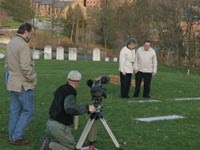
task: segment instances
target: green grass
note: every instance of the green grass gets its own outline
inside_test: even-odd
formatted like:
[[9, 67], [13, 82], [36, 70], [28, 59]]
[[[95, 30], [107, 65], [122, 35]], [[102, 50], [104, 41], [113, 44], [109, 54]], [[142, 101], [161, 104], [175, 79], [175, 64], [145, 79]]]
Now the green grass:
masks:
[[16, 21], [11, 19], [9, 19], [2, 23], [2, 26], [10, 26], [12, 28], [18, 28], [21, 23], [21, 22]]
[[[162, 102], [154, 103], [140, 103], [132, 102], [130, 103], [126, 100], [119, 99], [119, 86], [108, 84], [105, 85], [107, 92], [107, 99], [103, 99], [102, 103], [103, 107], [103, 114], [108, 124], [119, 142], [125, 150], [198, 150], [200, 143], [200, 128], [199, 124], [200, 120], [200, 101], [181, 101], [179, 102], [172, 100], [177, 97], [200, 97], [200, 77], [198, 71], [192, 72], [189, 77], [187, 74], [187, 69], [176, 68], [164, 66], [159, 66], [158, 73], [157, 75], [153, 77], [151, 91], [152, 99], [158, 99]], [[77, 69], [82, 73], [83, 77], [80, 87], [78, 90], [78, 102], [91, 104], [89, 88], [86, 84], [86, 81], [104, 75], [114, 74], [118, 75], [118, 64], [111, 62], [95, 62], [83, 60], [76, 61], [58, 61], [54, 60], [48, 61], [42, 60], [36, 61], [36, 67], [38, 75], [38, 85], [35, 94], [35, 115], [32, 121], [28, 127], [26, 133], [27, 138], [32, 142], [26, 146], [14, 146], [9, 144], [7, 140], [7, 130], [9, 115], [9, 95], [5, 88], [4, 75], [5, 77], [4, 61], [0, 60], [0, 127], [0, 149], [5, 150], [37, 150], [41, 139], [45, 134], [45, 125], [48, 118], [48, 110], [52, 100], [53, 91], [61, 84], [65, 83], [66, 73], [72, 69]], [[98, 133], [96, 147], [102, 150], [111, 150], [115, 148], [111, 140], [101, 123], [99, 123]], [[184, 119], [152, 122], [147, 123], [135, 121], [135, 118], [169, 115], [173, 115], [174, 114], [184, 116]], [[85, 125], [88, 118], [87, 113], [80, 117], [79, 129], [74, 132], [77, 141]], [[132, 95], [134, 90], [132, 87], [130, 93]], [[135, 101], [142, 98], [136, 99], [129, 99]]]

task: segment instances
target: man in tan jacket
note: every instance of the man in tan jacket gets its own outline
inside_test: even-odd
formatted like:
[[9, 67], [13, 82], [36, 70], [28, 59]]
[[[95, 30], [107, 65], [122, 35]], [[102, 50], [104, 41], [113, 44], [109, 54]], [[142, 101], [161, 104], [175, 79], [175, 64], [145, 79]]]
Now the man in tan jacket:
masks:
[[144, 84], [143, 93], [143, 97], [148, 99], [149, 97], [150, 99], [150, 89], [152, 77], [153, 76], [157, 73], [157, 58], [155, 50], [151, 47], [151, 41], [149, 40], [145, 40], [143, 46], [137, 49], [135, 59], [134, 70], [135, 76], [135, 80], [136, 84], [134, 93], [133, 97], [138, 97], [140, 92], [140, 88], [142, 80], [143, 80]]
[[6, 55], [5, 64], [7, 71], [7, 89], [10, 93], [10, 106], [9, 131], [9, 140], [11, 144], [19, 145], [23, 145], [28, 143], [28, 139], [25, 139], [25, 130], [27, 126], [32, 118], [34, 111], [34, 91], [37, 80], [36, 75], [35, 69], [35, 65], [32, 59], [32, 54], [28, 43], [30, 40], [32, 35], [33, 29], [31, 25], [26, 22], [19, 27], [15, 37], [8, 43], [6, 51]]

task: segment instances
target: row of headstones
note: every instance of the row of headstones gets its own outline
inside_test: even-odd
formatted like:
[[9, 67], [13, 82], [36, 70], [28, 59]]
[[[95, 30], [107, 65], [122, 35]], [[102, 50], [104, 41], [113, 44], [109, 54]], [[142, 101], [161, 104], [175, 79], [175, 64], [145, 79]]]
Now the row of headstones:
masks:
[[[47, 60], [51, 60], [52, 58], [52, 47], [48, 45], [46, 47], [45, 45], [44, 52], [44, 59]], [[76, 62], [77, 58], [77, 48], [69, 48], [68, 57], [69, 60], [75, 60]], [[57, 47], [56, 50], [56, 60], [64, 60], [64, 48], [62, 47]], [[100, 50], [99, 48], [95, 48], [94, 50], [93, 48], [92, 60], [95, 61], [100, 61], [101, 59], [101, 55]], [[40, 51], [38, 50], [34, 50], [33, 53], [33, 59], [40, 59]], [[113, 59], [114, 62], [117, 62], [119, 58], [115, 57]], [[107, 58], [106, 56], [105, 61], [110, 61], [108, 56]]]

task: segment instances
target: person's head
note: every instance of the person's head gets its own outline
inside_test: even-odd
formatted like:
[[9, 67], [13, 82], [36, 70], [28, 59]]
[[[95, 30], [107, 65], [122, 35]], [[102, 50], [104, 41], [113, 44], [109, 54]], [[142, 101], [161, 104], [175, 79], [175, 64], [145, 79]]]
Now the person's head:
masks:
[[29, 42], [32, 36], [32, 32], [33, 30], [32, 25], [28, 23], [23, 23], [25, 24], [20, 25], [17, 31], [17, 34], [19, 34], [24, 38], [26, 42]]
[[144, 50], [149, 50], [151, 46], [151, 41], [150, 40], [146, 40], [145, 39], [144, 43], [143, 47], [144, 45]]
[[129, 38], [127, 42], [127, 46], [129, 49], [133, 49], [137, 46], [137, 42], [136, 39], [132, 38]]
[[77, 89], [79, 86], [81, 78], [82, 77], [80, 72], [76, 70], [72, 70], [68, 73], [67, 77], [68, 83], [69, 84], [74, 88]]

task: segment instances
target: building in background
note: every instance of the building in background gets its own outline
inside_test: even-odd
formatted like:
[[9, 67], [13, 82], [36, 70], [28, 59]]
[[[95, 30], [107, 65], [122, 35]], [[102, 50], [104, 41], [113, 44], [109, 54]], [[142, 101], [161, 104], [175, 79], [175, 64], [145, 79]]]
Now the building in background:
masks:
[[[66, 13], [70, 5], [73, 7], [74, 6], [77, 4], [79, 4], [83, 9], [84, 12], [87, 8], [101, 8], [107, 5], [107, 4], [112, 1], [107, 0], [33, 0], [33, 4], [34, 10], [36, 10], [37, 15], [46, 16], [51, 16], [52, 14], [56, 16], [54, 17], [59, 16], [64, 18], [66, 17]], [[115, 6], [120, 5], [125, 2], [130, 3], [137, 0], [114, 0], [112, 5]]]

